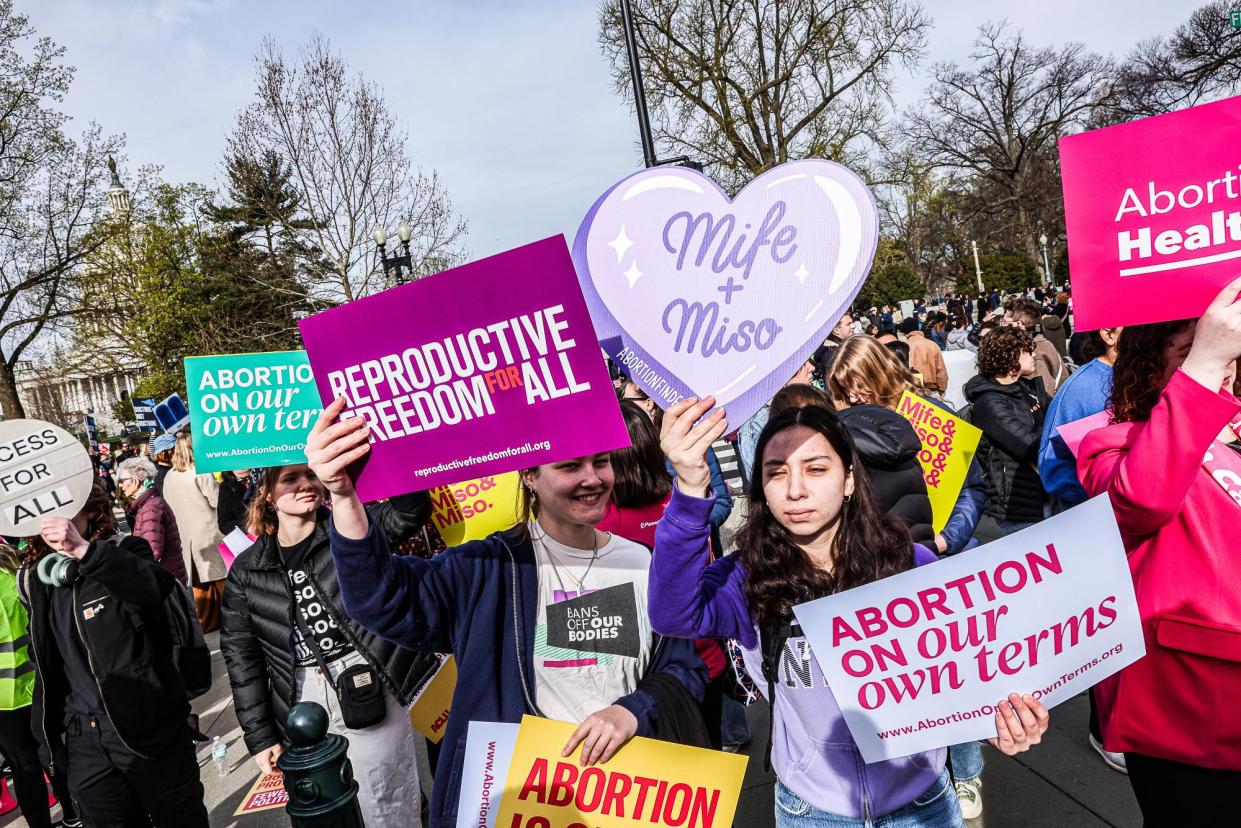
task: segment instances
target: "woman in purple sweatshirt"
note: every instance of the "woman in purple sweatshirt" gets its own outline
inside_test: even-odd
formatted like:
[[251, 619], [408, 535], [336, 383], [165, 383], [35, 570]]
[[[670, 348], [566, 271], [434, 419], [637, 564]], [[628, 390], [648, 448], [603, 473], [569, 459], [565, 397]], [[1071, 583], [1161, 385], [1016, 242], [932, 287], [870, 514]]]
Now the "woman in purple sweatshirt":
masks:
[[[702, 419], [715, 400], [688, 399], [667, 411], [660, 442], [678, 477], [668, 508], [658, 526], [650, 580], [649, 610], [653, 627], [664, 635], [734, 639], [742, 646], [749, 673], [766, 678], [766, 693], [775, 693], [770, 758], [778, 778], [775, 815], [778, 828], [821, 826], [932, 827], [965, 825], [945, 767], [945, 749], [869, 764], [865, 764], [791, 610], [795, 605], [935, 561], [934, 553], [911, 542], [907, 528], [880, 512], [865, 474], [854, 474], [854, 451], [847, 433], [833, 412], [814, 406], [786, 410], [766, 424], [757, 444], [747, 523], [738, 537], [739, 552], [712, 562], [709, 547], [711, 498], [705, 449], [728, 428], [722, 409]], [[1012, 695], [996, 717], [997, 737], [989, 741], [1004, 753], [1015, 754], [1038, 742], [1049, 721], [1045, 708], [1031, 696]], [[764, 672], [763, 639], [783, 645], [768, 644], [768, 670]]]

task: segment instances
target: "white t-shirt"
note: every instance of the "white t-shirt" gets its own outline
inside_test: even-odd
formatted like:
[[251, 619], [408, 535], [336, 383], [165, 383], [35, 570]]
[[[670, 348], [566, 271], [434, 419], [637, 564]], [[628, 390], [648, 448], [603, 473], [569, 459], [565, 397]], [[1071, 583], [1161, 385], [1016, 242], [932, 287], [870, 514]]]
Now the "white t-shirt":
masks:
[[[529, 526], [538, 568], [538, 605], [534, 652], [535, 702], [548, 718], [577, 723], [635, 690], [649, 663], [653, 636], [647, 612], [650, 553], [645, 547], [612, 534], [591, 566], [592, 551], [570, 548], [552, 539], [534, 522]], [[584, 579], [580, 595], [577, 579]]]

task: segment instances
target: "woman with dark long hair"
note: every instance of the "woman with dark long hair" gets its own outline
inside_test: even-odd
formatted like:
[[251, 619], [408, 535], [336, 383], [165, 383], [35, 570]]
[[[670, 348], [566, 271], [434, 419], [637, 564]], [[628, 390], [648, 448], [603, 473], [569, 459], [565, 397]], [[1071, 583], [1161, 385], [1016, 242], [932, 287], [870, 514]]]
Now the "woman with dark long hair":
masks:
[[1241, 560], [1232, 537], [1241, 518], [1241, 416], [1237, 377], [1241, 346], [1241, 278], [1221, 291], [1201, 318], [1125, 328], [1120, 337], [1111, 383], [1112, 425], [1089, 433], [1079, 448], [1081, 485], [1090, 496], [1107, 491], [1125, 544], [1143, 626], [1146, 656], [1095, 687], [1105, 749], [1124, 753], [1128, 775], [1148, 826], [1190, 825], [1208, 827], [1237, 824], [1236, 795], [1241, 785], [1241, 717], [1234, 712], [1241, 687]]
[[[870, 764], [864, 762], [792, 612], [795, 605], [893, 575], [936, 559], [927, 548], [912, 543], [907, 528], [880, 510], [845, 429], [835, 414], [818, 406], [787, 409], [771, 419], [759, 438], [747, 521], [738, 537], [738, 552], [709, 564], [707, 516], [711, 505], [703, 449], [728, 427], [722, 409], [704, 418], [716, 401], [685, 399], [667, 412], [660, 444], [679, 474], [673, 496], [658, 529], [652, 568], [651, 623], [667, 635], [733, 638], [742, 646], [750, 675], [760, 676], [766, 650], [777, 665], [810, 662], [808, 675], [789, 671], [764, 686], [773, 708], [771, 758], [777, 777], [775, 816], [777, 826], [964, 826], [945, 766], [946, 749]], [[1045, 709], [1032, 697], [1013, 694], [996, 715], [997, 738], [991, 744], [1011, 755], [1039, 741], [1049, 722]]]
[[[932, 536], [926, 544], [939, 554], [954, 555], [980, 544], [974, 535], [982, 516], [987, 498], [987, 487], [977, 462], [971, 462], [965, 481], [947, 521], [940, 532], [934, 532], [932, 510], [920, 463], [915, 463], [917, 478], [905, 471], [868, 461], [868, 451], [877, 438], [863, 424], [875, 421], [874, 410], [878, 405], [904, 421], [896, 412], [902, 396], [909, 392], [950, 413], [955, 413], [950, 405], [919, 386], [908, 366], [892, 353], [894, 342], [884, 347], [869, 337], [852, 337], [844, 345], [828, 383], [838, 410], [860, 454], [883, 509], [911, 523], [914, 540], [923, 541], [928, 528]], [[972, 741], [950, 747], [952, 775], [964, 818], [972, 819], [982, 815], [981, 779], [983, 760], [980, 742]]]
[[[435, 657], [401, 648], [366, 631], [349, 617], [342, 601], [336, 570], [328, 549], [326, 489], [305, 463], [265, 468], [248, 516], [249, 531], [258, 539], [233, 561], [224, 591], [220, 640], [238, 718], [247, 746], [261, 772], [270, 773], [283, 749], [288, 711], [297, 701], [316, 701], [328, 711], [330, 731], [348, 736], [354, 775], [359, 784], [359, 803], [368, 825], [415, 825], [421, 816], [417, 764], [411, 760], [415, 742], [406, 711], [414, 696], [437, 667]], [[414, 534], [430, 515], [430, 500], [424, 495], [397, 499], [369, 507], [368, 513], [394, 545]], [[349, 683], [379, 690], [372, 721], [347, 720], [338, 699], [338, 688]]]

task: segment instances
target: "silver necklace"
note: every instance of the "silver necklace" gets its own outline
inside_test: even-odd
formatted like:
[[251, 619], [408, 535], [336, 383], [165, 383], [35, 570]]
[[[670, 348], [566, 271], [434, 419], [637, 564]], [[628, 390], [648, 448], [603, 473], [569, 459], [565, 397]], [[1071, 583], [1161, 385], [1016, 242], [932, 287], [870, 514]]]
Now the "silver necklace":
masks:
[[[569, 566], [563, 563], [552, 550], [550, 545], [545, 542], [544, 547], [555, 571], [562, 582], [566, 580], [577, 584], [579, 596], [584, 590], [584, 583], [598, 557], [598, 532], [592, 530], [592, 536], [593, 546], [591, 559], [585, 571], [580, 579], [574, 577]], [[545, 533], [542, 539], [547, 539]]]

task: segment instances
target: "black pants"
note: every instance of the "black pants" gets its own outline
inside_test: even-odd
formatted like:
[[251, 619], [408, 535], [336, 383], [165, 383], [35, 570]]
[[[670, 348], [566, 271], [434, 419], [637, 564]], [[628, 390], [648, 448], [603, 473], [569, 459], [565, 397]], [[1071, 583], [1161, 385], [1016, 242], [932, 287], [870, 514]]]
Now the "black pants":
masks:
[[1089, 704], [1089, 733], [1102, 745], [1102, 736], [1094, 688], [1092, 687], [1087, 692]]
[[1205, 768], [1134, 753], [1125, 753], [1128, 776], [1144, 818], [1144, 828], [1170, 828], [1184, 826], [1199, 828], [1220, 828], [1237, 825], [1237, 793], [1241, 788], [1241, 772]]
[[188, 727], [181, 725], [179, 731], [162, 749], [143, 758], [127, 749], [106, 718], [76, 717], [69, 722], [66, 735], [69, 759], [69, 783], [85, 824], [94, 828], [149, 828], [152, 820], [157, 828], [207, 828], [209, 823], [203, 800], [204, 792], [197, 760]]
[[[23, 816], [31, 828], [49, 828], [52, 824], [43, 767], [38, 754], [38, 745], [33, 735], [31, 714], [32, 709], [30, 705], [13, 710], [0, 711], [0, 749], [11, 766], [14, 791]], [[61, 769], [52, 778], [52, 785], [66, 818], [72, 818], [76, 816], [69, 794], [66, 777]]]

